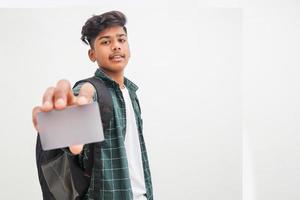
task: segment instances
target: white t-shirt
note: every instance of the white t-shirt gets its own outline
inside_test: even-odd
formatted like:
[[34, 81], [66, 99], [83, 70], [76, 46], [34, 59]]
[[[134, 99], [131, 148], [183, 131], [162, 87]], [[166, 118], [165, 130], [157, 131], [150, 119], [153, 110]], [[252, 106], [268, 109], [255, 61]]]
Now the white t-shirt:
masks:
[[130, 97], [126, 87], [123, 89], [121, 89], [125, 103], [126, 109], [126, 126], [125, 143], [125, 147], [128, 161], [131, 184], [134, 200], [147, 200], [147, 198], [142, 194], [146, 194], [146, 189], [145, 185], [143, 167], [141, 151], [139, 139], [138, 128], [136, 122], [135, 115]]

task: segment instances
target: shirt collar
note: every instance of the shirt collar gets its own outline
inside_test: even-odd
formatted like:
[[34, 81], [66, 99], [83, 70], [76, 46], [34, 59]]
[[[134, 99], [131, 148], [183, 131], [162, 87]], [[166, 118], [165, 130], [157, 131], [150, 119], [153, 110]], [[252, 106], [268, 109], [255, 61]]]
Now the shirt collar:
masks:
[[[95, 76], [96, 76], [102, 79], [103, 80], [108, 82], [115, 86], [118, 86], [118, 84], [104, 72], [101, 68], [97, 68], [96, 73], [95, 71]], [[130, 90], [134, 91], [135, 93], [138, 89], [138, 86], [131, 81], [125, 77], [124, 78], [124, 83], [127, 89]]]

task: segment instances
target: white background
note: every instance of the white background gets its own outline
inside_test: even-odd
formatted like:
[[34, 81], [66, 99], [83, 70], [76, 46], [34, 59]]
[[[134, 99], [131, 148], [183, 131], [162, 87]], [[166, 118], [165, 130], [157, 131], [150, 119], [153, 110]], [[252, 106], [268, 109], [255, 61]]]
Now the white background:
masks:
[[[139, 93], [144, 121], [144, 131], [152, 172], [155, 199], [252, 200], [295, 200], [300, 198], [299, 185], [300, 187], [299, 106], [299, 62], [300, 9], [298, 1], [240, 1], [236, 0], [192, 1], [153, 1], [149, 2], [135, 1], [124, 3], [116, 1], [89, 1], [90, 7], [77, 7], [83, 5], [82, 1], [23, 2], [19, 1], [0, 2], [2, 7], [38, 7], [34, 9], [0, 9], [0, 83], [2, 87], [1, 104], [1, 122], [0, 131], [3, 143], [0, 147], [1, 155], [0, 199], [41, 199], [35, 162], [34, 148], [36, 135], [31, 123], [31, 108], [41, 103], [42, 94], [46, 88], [62, 78], [67, 78], [73, 83], [77, 80], [91, 75], [96, 68], [87, 58], [87, 47], [79, 41], [81, 28], [87, 18], [94, 14], [98, 14], [111, 10], [122, 10], [128, 17], [129, 40], [132, 53], [131, 60], [126, 69], [126, 75], [140, 86]], [[39, 7], [52, 7], [47, 9]]]
[[132, 56], [126, 70], [126, 75], [140, 86], [138, 94], [141, 102], [145, 128], [144, 132], [152, 171], [154, 192], [156, 199], [217, 199], [239, 200], [241, 196], [241, 137], [241, 13], [239, 8], [230, 9], [214, 8], [202, 9], [195, 4], [185, 5], [184, 9], [179, 5], [165, 3], [154, 9], [154, 5], [120, 6], [116, 7], [112, 3], [104, 7], [92, 8], [68, 8], [2, 9], [0, 14], [1, 34], [0, 38], [1, 48], [1, 85], [4, 86], [2, 92], [7, 98], [2, 99], [1, 108], [3, 115], [2, 136], [6, 141], [1, 147], [1, 152], [6, 152], [0, 171], [5, 172], [1, 179], [1, 199], [17, 199], [21, 196], [25, 199], [40, 199], [41, 195], [36, 172], [34, 152], [36, 134], [31, 124], [31, 108], [41, 103], [42, 94], [47, 87], [53, 85], [61, 78], [67, 78], [72, 82], [92, 75], [96, 68], [87, 57], [87, 48], [79, 39], [82, 25], [93, 13], [97, 14], [114, 9], [122, 10], [128, 17], [128, 32]]
[[300, 89], [300, 72], [299, 68], [300, 62], [299, 56], [300, 48], [300, 10], [299, 1], [274, 1], [251, 2], [249, 1], [243, 10], [243, 130], [245, 138], [244, 153], [245, 153], [244, 160], [244, 200], [296, 200], [300, 199], [300, 137], [299, 133], [300, 129], [300, 97], [299, 93]]

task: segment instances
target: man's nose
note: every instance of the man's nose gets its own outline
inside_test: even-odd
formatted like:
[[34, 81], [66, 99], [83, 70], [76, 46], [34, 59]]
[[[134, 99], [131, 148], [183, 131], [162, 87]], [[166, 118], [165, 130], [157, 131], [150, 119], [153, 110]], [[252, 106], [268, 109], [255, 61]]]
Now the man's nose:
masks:
[[120, 44], [118, 42], [114, 42], [112, 46], [112, 50], [115, 51], [120, 51], [121, 49]]
[[113, 49], [113, 51], [121, 50], [122, 49], [118, 46], [114, 46]]

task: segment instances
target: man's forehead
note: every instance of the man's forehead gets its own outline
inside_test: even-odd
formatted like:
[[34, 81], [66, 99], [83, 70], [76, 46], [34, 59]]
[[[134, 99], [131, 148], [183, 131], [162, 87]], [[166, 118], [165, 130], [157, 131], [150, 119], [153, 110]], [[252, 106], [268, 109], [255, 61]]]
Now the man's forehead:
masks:
[[124, 30], [123, 27], [119, 26], [117, 27], [110, 27], [105, 29], [99, 33], [97, 37], [99, 38], [106, 37], [104, 38], [111, 37], [118, 37], [127, 36], [127, 35]]

